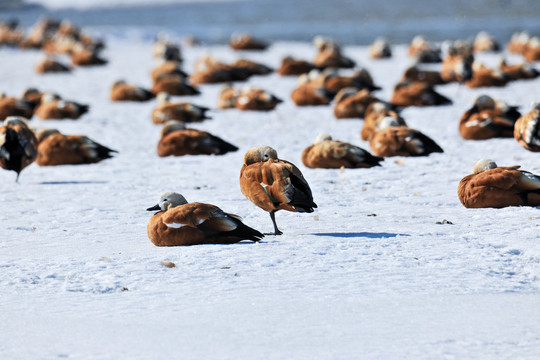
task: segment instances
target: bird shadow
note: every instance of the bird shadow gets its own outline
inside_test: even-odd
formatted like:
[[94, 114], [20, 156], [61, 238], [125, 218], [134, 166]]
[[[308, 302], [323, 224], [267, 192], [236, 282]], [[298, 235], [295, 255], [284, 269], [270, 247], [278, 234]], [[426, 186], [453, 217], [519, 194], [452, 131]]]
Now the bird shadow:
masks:
[[61, 185], [80, 184], [104, 184], [109, 183], [106, 181], [45, 181], [38, 184], [45, 185]]
[[409, 234], [389, 233], [381, 232], [383, 233], [361, 232], [336, 232], [332, 233], [315, 233], [311, 235], [320, 236], [336, 237], [343, 238], [353, 238], [357, 237], [374, 238], [390, 238], [400, 236], [412, 236]]

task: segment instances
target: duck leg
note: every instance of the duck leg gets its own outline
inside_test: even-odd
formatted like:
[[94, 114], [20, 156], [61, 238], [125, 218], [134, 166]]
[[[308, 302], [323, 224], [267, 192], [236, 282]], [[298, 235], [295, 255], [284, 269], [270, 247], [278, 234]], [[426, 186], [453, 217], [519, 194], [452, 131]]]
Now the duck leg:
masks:
[[283, 233], [278, 229], [275, 218], [275, 212], [277, 211], [271, 211], [270, 214], [270, 216], [274, 226], [274, 234], [272, 235], [280, 235]]

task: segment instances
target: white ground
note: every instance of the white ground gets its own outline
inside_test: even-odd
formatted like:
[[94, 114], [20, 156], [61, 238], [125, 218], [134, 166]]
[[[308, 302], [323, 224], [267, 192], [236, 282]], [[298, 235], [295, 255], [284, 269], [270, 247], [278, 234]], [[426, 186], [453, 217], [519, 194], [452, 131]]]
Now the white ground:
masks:
[[[0, 48], [0, 90], [16, 96], [29, 86], [55, 91], [64, 97], [92, 105], [90, 112], [78, 121], [44, 121], [34, 118], [32, 126], [59, 128], [63, 133], [84, 134], [120, 152], [115, 158], [90, 166], [27, 167], [16, 184], [14, 172], [0, 171], [0, 359], [72, 358], [77, 359], [352, 359], [412, 358], [417, 359], [536, 359], [540, 357], [540, 246], [538, 242], [540, 215], [538, 208], [464, 209], [455, 194], [459, 180], [470, 172], [474, 162], [484, 156], [502, 165], [521, 164], [524, 169], [540, 174], [538, 155], [524, 150], [512, 138], [473, 142], [460, 139], [457, 129], [458, 119], [477, 95], [486, 93], [528, 110], [531, 101], [538, 100], [539, 80], [514, 82], [502, 89], [471, 90], [452, 83], [437, 89], [455, 101], [454, 106], [406, 109], [402, 114], [410, 126], [421, 130], [441, 144], [446, 153], [420, 158], [389, 158], [379, 168], [352, 170], [311, 170], [301, 165], [300, 154], [322, 130], [336, 138], [369, 148], [360, 138], [361, 120], [334, 120], [331, 107], [296, 108], [289, 97], [297, 79], [277, 76], [253, 77], [248, 83], [267, 89], [286, 101], [271, 112], [213, 111], [213, 119], [193, 127], [207, 130], [241, 147], [238, 152], [219, 157], [157, 158], [156, 149], [160, 128], [151, 123], [150, 114], [156, 103], [111, 103], [108, 97], [111, 84], [120, 78], [150, 87], [151, 44], [124, 39], [109, 39], [105, 55], [111, 63], [103, 68], [76, 69], [72, 75], [35, 75], [32, 69], [41, 53]], [[209, 202], [244, 218], [245, 223], [266, 233], [273, 229], [268, 214], [251, 204], [240, 192], [238, 178], [244, 152], [254, 145], [273, 145], [280, 157], [298, 164], [311, 186], [318, 209], [312, 214], [278, 212], [277, 221], [285, 235], [265, 238], [262, 242], [170, 248], [156, 248], [146, 237], [146, 223], [152, 214], [144, 209], [157, 203], [160, 193], [178, 190], [190, 201]], [[276, 67], [285, 54], [312, 60], [315, 50], [307, 43], [275, 43], [267, 52], [236, 54], [225, 47], [185, 48], [186, 70], [192, 72], [194, 60], [206, 51], [227, 62], [243, 55]], [[366, 47], [347, 47], [344, 52], [369, 69], [377, 83], [385, 88], [376, 95], [385, 100], [409, 63], [404, 46], [396, 46], [392, 60], [368, 60]], [[215, 108], [219, 85], [204, 85], [202, 96], [184, 99]], [[497, 55], [483, 55], [478, 57], [493, 66]], [[176, 268], [162, 267], [161, 260], [174, 261]], [[447, 219], [454, 225], [435, 223]]]

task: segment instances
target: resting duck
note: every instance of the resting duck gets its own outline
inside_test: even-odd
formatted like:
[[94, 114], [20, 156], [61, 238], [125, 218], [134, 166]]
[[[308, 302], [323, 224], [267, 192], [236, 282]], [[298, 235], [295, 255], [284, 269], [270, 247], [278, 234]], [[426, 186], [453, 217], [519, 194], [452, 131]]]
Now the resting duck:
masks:
[[38, 143], [36, 163], [41, 166], [71, 165], [96, 163], [106, 159], [111, 158], [116, 151], [102, 145], [83, 135], [65, 135], [54, 129], [47, 129], [40, 132], [37, 136]]
[[344, 88], [338, 92], [335, 98], [335, 103], [333, 108], [335, 117], [339, 119], [344, 118], [364, 118], [365, 111], [369, 105], [380, 100], [375, 97], [366, 89], [359, 90], [356, 88]]
[[123, 80], [119, 80], [114, 83], [111, 90], [110, 97], [112, 101], [130, 101], [143, 102], [155, 98], [155, 94], [152, 92], [141, 87], [128, 83]]
[[404, 120], [393, 107], [386, 103], [380, 102], [374, 102], [369, 105], [366, 110], [365, 113], [363, 126], [361, 132], [361, 138], [366, 141], [369, 141], [374, 134], [379, 130], [383, 123], [383, 119], [387, 117], [393, 118], [395, 120], [384, 120], [386, 121], [390, 121], [391, 124], [399, 126], [407, 126]]
[[296, 75], [297, 76], [306, 73], [308, 73], [316, 67], [307, 61], [303, 60], [298, 60], [289, 56], [282, 59], [281, 66], [277, 71], [279, 75], [284, 76], [292, 76]]
[[182, 195], [172, 192], [167, 192], [161, 196], [158, 204], [147, 209], [147, 211], [159, 211], [151, 217], [147, 226], [147, 235], [155, 246], [184, 246], [204, 244], [228, 244], [235, 243], [245, 240], [258, 241], [264, 237], [260, 232], [242, 223], [241, 218], [236, 215], [225, 213], [218, 206], [202, 203], [188, 203]]
[[519, 115], [515, 107], [510, 107], [501, 101], [497, 101], [486, 95], [482, 95], [476, 99], [473, 106], [462, 115], [459, 125], [459, 130], [460, 134], [464, 139], [471, 140], [482, 140], [497, 137], [512, 137], [514, 132], [514, 125]]
[[42, 95], [40, 104], [35, 108], [35, 115], [44, 120], [49, 119], [77, 119], [89, 111], [89, 105], [82, 104], [72, 101], [62, 100], [58, 95], [50, 93], [46, 93]]
[[383, 157], [400, 156], [426, 156], [435, 152], [443, 152], [442, 148], [438, 145], [430, 138], [419, 131], [405, 126], [399, 126], [396, 120], [390, 117], [385, 117], [379, 125], [379, 130], [374, 133], [370, 140], [370, 147], [374, 155]]
[[222, 155], [228, 152], [238, 151], [237, 147], [207, 132], [199, 130], [186, 128], [185, 123], [175, 120], [171, 120], [166, 122], [161, 132], [161, 137], [157, 147], [157, 152], [160, 157], [172, 156], [195, 155]]
[[433, 87], [427, 83], [419, 82], [402, 81], [394, 87], [394, 91], [390, 103], [394, 105], [407, 107], [408, 106], [432, 106], [452, 104], [451, 100], [435, 91]]
[[502, 167], [498, 167], [494, 161], [486, 159], [481, 159], [474, 164], [473, 169], [473, 174], [467, 176], [462, 179], [458, 186], [458, 196], [462, 204], [467, 208], [501, 208], [511, 206], [540, 206], [540, 177], [527, 171], [519, 170], [520, 166]]
[[268, 47], [268, 43], [254, 37], [249, 33], [240, 33], [236, 34], [232, 34], [229, 44], [232, 49], [237, 50], [264, 50]]
[[316, 139], [314, 144], [303, 150], [302, 157], [302, 161], [305, 166], [311, 168], [368, 168], [376, 166], [380, 166], [380, 162], [384, 160], [383, 158], [374, 156], [367, 151], [357, 146], [345, 142], [332, 140], [331, 136], [327, 134], [320, 134]]
[[186, 122], [200, 122], [207, 119], [212, 119], [205, 114], [210, 109], [208, 108], [185, 102], [171, 102], [170, 94], [163, 92], [157, 94], [157, 105], [152, 114], [152, 121], [156, 124], [161, 124], [169, 120], [176, 120]]
[[389, 58], [393, 55], [392, 54], [390, 46], [388, 42], [385, 38], [379, 37], [370, 45], [369, 50], [369, 54], [370, 58], [377, 59]]

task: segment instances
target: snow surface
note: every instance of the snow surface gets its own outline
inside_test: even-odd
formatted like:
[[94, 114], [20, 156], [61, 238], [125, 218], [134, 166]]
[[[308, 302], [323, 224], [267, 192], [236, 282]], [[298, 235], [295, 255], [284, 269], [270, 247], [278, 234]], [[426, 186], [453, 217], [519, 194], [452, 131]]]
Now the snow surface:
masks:
[[[108, 100], [111, 83], [120, 79], [150, 87], [153, 64], [152, 43], [110, 38], [104, 56], [111, 61], [105, 68], [77, 69], [70, 75], [34, 75], [33, 68], [41, 53], [1, 48], [0, 90], [16, 96], [29, 86], [55, 91], [65, 98], [91, 104], [90, 112], [77, 121], [31, 121], [32, 126], [56, 128], [67, 134], [83, 134], [120, 152], [112, 159], [89, 166], [27, 167], [16, 184], [14, 172], [0, 171], [0, 270], [0, 359], [164, 359], [407, 359], [537, 359], [540, 355], [540, 280], [539, 209], [523, 207], [499, 209], [464, 209], [456, 195], [459, 180], [470, 173], [475, 160], [488, 156], [502, 166], [518, 164], [534, 173], [540, 173], [539, 155], [523, 149], [514, 139], [461, 140], [457, 128], [459, 118], [477, 95], [486, 93], [528, 110], [531, 101], [538, 101], [539, 80], [513, 82], [503, 89], [470, 89], [452, 83], [436, 89], [456, 102], [452, 106], [405, 109], [403, 115], [408, 124], [436, 140], [446, 152], [422, 158], [388, 158], [382, 167], [342, 171], [304, 168], [300, 154], [321, 131], [368, 149], [370, 145], [360, 139], [362, 120], [335, 120], [331, 107], [295, 107], [289, 96], [297, 81], [274, 74], [250, 78], [249, 84], [267, 89], [286, 101], [271, 112], [212, 111], [213, 119], [191, 127], [207, 130], [240, 147], [240, 151], [223, 156], [159, 158], [155, 151], [161, 127], [152, 124], [150, 114], [156, 103], [113, 103]], [[280, 157], [298, 165], [311, 186], [318, 209], [312, 214], [277, 212], [277, 222], [284, 234], [255, 243], [167, 248], [157, 248], [147, 239], [146, 224], [152, 214], [144, 209], [157, 203], [162, 192], [178, 191], [190, 201], [206, 202], [243, 217], [245, 223], [265, 233], [273, 230], [269, 215], [249, 202], [240, 192], [238, 178], [244, 153], [254, 145], [274, 146]], [[193, 62], [205, 52], [227, 62], [243, 56], [276, 67], [286, 55], [312, 60], [316, 52], [309, 43], [277, 42], [265, 52], [234, 53], [225, 46], [184, 48], [185, 70], [193, 71]], [[375, 94], [389, 100], [393, 87], [412, 60], [406, 56], [406, 46], [395, 46], [392, 60], [368, 60], [366, 47], [347, 46], [344, 53], [368, 68], [383, 90]], [[202, 96], [181, 98], [215, 108], [220, 85], [202, 85]], [[494, 66], [497, 54], [478, 55], [479, 59]], [[171, 269], [160, 264], [165, 259], [177, 264]], [[511, 62], [522, 61], [518, 56], [509, 56]], [[454, 224], [436, 224], [446, 219]]]

